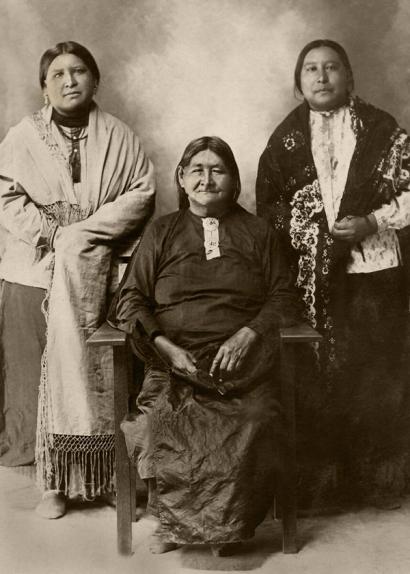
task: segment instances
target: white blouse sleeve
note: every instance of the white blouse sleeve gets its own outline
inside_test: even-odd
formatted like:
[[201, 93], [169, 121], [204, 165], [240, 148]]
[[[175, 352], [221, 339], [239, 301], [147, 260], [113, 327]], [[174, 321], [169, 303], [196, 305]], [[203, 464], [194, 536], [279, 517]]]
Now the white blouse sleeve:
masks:
[[404, 191], [401, 195], [394, 198], [387, 204], [374, 211], [374, 215], [376, 219], [379, 233], [391, 229], [401, 229], [409, 225], [410, 225], [410, 188], [408, 191]]

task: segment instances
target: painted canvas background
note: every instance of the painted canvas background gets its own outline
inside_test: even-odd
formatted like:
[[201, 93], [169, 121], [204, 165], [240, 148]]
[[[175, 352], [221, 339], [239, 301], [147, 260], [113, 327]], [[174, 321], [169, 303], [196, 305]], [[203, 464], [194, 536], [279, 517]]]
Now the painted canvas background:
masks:
[[356, 80], [356, 92], [366, 99], [392, 113], [404, 127], [410, 128], [410, 1], [404, 0], [162, 0], [0, 0], [0, 138], [10, 126], [43, 104], [38, 82], [38, 62], [43, 51], [59, 41], [72, 39], [86, 45], [94, 55], [101, 69], [102, 80], [97, 99], [103, 108], [124, 120], [137, 131], [156, 166], [158, 183], [157, 214], [165, 213], [177, 207], [173, 183], [173, 171], [185, 146], [192, 138], [203, 135], [220, 135], [232, 146], [240, 167], [243, 185], [242, 205], [254, 210], [254, 187], [258, 158], [273, 128], [297, 103], [293, 94], [293, 71], [297, 55], [305, 43], [317, 37], [328, 37], [343, 43], [351, 59]]
[[[59, 41], [76, 40], [89, 48], [98, 62], [102, 77], [97, 99], [102, 108], [126, 121], [139, 135], [156, 168], [158, 185], [157, 216], [177, 208], [172, 174], [185, 146], [193, 138], [203, 135], [219, 135], [232, 146], [240, 168], [243, 187], [240, 203], [254, 211], [254, 188], [258, 159], [272, 130], [298, 102], [293, 95], [293, 72], [297, 55], [304, 44], [315, 38], [330, 38], [340, 42], [347, 49], [353, 68], [357, 93], [367, 100], [393, 114], [403, 127], [410, 131], [410, 0], [0, 0], [0, 138], [25, 115], [41, 107], [43, 103], [38, 81], [38, 65], [41, 53]], [[17, 549], [21, 542], [20, 537], [9, 547]], [[0, 227], [0, 258], [4, 235]]]

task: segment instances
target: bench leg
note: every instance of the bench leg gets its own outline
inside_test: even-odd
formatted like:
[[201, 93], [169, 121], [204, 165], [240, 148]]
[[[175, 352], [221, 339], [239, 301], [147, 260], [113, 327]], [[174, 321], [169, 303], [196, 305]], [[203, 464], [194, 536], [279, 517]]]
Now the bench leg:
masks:
[[113, 347], [114, 359], [114, 406], [115, 428], [116, 472], [117, 496], [117, 542], [118, 552], [123, 555], [130, 555], [132, 552], [132, 512], [131, 508], [133, 499], [132, 492], [134, 489], [134, 509], [135, 507], [135, 488], [132, 490], [132, 485], [130, 463], [124, 437], [120, 427], [121, 422], [128, 410], [128, 381], [127, 352], [125, 347]]
[[295, 368], [294, 345], [287, 343], [281, 345], [281, 351], [280, 356], [281, 370], [282, 399], [285, 412], [287, 428], [288, 449], [284, 480], [282, 484], [281, 501], [283, 536], [283, 553], [297, 553], [297, 505], [296, 500], [297, 496], [296, 487], [296, 447], [295, 424]]
[[135, 468], [133, 464], [131, 462], [130, 464], [130, 504], [131, 518], [132, 522], [136, 522], [136, 477], [137, 473]]
[[297, 543], [297, 524], [296, 501], [295, 493], [290, 483], [288, 474], [286, 482], [288, 483], [282, 492], [282, 517], [283, 539], [283, 552], [287, 554], [296, 553], [298, 552]]

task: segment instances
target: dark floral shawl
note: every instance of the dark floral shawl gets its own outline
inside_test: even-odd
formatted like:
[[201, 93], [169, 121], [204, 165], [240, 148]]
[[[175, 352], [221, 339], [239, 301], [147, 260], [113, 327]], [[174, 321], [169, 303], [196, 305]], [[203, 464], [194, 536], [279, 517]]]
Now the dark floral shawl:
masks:
[[[339, 295], [343, 288], [346, 266], [350, 251], [349, 245], [344, 242], [334, 240], [330, 233], [325, 213], [310, 143], [309, 106], [304, 102], [291, 112], [273, 133], [260, 159], [256, 187], [257, 214], [270, 220], [276, 230], [280, 232], [288, 253], [291, 264], [297, 277], [296, 282], [305, 305], [305, 318], [316, 328], [325, 334], [325, 341], [322, 349], [330, 362], [334, 357], [334, 318], [339, 312], [335, 306], [337, 300], [342, 309], [344, 299]], [[348, 215], [363, 216], [389, 202], [400, 190], [398, 184], [400, 174], [402, 149], [405, 141], [405, 132], [401, 130], [392, 116], [357, 98], [351, 98], [349, 103], [353, 126], [357, 140], [338, 214], [338, 220]], [[339, 293], [338, 297], [333, 296], [336, 289]]]

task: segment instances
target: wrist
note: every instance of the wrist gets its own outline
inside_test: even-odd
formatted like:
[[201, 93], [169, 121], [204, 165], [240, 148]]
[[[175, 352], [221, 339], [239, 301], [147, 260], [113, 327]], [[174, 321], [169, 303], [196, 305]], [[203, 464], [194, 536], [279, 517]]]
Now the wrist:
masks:
[[165, 338], [162, 331], [158, 328], [157, 328], [150, 332], [149, 334], [149, 338], [151, 342], [155, 343], [155, 340], [159, 337], [163, 337]]
[[378, 223], [374, 213], [370, 213], [370, 214], [364, 216], [368, 230], [367, 235], [371, 235], [378, 232]]
[[177, 346], [170, 340], [165, 336], [163, 334], [159, 334], [153, 339], [153, 343], [155, 346], [160, 352], [162, 354], [167, 357], [169, 357], [176, 348]]
[[253, 329], [253, 328], [248, 326], [244, 326], [242, 329], [243, 332], [246, 333], [247, 336], [253, 340], [257, 338], [259, 336], [258, 332]]

